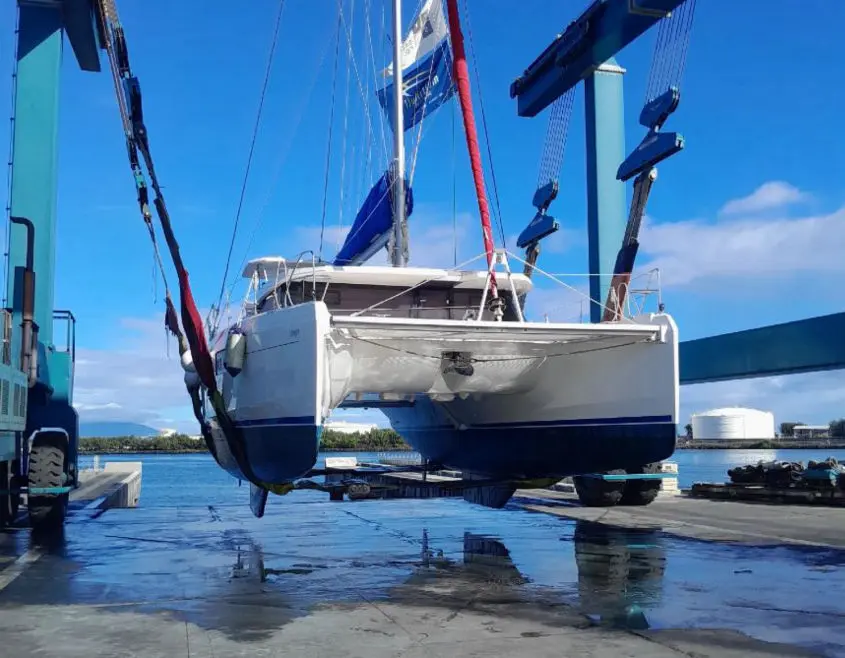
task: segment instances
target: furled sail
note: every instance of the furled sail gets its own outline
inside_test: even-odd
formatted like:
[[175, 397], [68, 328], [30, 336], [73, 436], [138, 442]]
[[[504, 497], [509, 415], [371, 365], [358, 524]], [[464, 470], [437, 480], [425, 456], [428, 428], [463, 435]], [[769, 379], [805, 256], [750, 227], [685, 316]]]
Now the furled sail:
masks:
[[[453, 62], [448, 27], [442, 0], [425, 0], [401, 46], [403, 88], [404, 132], [418, 124], [427, 116], [447, 102], [456, 93], [452, 78]], [[364, 201], [334, 261], [334, 265], [354, 265], [366, 261], [387, 244], [393, 227], [393, 169], [380, 176]], [[392, 108], [394, 86], [391, 82], [376, 92], [379, 102], [390, 120], [391, 128], [395, 130]], [[410, 185], [405, 178], [405, 218], [411, 217], [413, 202]], [[382, 71], [388, 80], [392, 80], [393, 64]]]
[[[414, 20], [401, 48], [402, 63], [404, 124], [403, 130], [407, 131], [440, 107], [454, 95], [455, 89], [452, 80], [452, 56], [448, 33], [448, 25], [443, 9], [442, 0], [426, 0]], [[392, 82], [377, 91], [379, 102], [389, 118], [391, 128], [395, 130], [393, 114], [391, 108], [394, 86]], [[392, 64], [384, 72], [385, 76], [392, 80]]]
[[[392, 172], [386, 172], [379, 179], [369, 193], [362, 205], [347, 235], [344, 243], [333, 262], [336, 266], [357, 264], [367, 260], [386, 244], [393, 226], [393, 179]], [[410, 217], [413, 209], [413, 195], [409, 184], [405, 178], [405, 195], [406, 217]]]

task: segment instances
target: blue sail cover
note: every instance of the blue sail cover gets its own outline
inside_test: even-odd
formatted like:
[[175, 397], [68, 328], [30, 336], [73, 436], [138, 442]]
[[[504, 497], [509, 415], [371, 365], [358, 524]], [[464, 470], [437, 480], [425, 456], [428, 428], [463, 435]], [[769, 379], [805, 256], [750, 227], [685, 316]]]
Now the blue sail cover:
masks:
[[[351, 264], [377, 242], [386, 243], [385, 239], [393, 228], [392, 177], [388, 171], [379, 178], [369, 193], [356, 216], [343, 245], [336, 256], [333, 265], [338, 266]], [[409, 218], [413, 210], [413, 194], [406, 178], [405, 180], [405, 216]]]

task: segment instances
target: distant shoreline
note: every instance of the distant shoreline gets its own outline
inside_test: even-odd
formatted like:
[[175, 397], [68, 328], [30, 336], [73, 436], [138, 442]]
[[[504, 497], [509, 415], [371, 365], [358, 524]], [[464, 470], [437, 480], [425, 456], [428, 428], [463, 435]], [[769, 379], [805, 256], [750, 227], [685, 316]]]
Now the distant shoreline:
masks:
[[[131, 455], [146, 454], [209, 454], [208, 450], [204, 449], [179, 449], [169, 450], [155, 449], [145, 450], [129, 449], [125, 450], [117, 449], [96, 450], [85, 448], [80, 448], [77, 454], [84, 455], [112, 455], [127, 454]], [[382, 452], [396, 453], [403, 452], [415, 452], [411, 447], [387, 448], [343, 448], [321, 449], [320, 452], [341, 453]]]
[[831, 439], [814, 441], [794, 440], [763, 440], [759, 441], [737, 440], [715, 440], [709, 441], [697, 440], [678, 442], [675, 450], [814, 450], [824, 449], [839, 450], [845, 449], [845, 439]]
[[[845, 450], [845, 441], [833, 441], [828, 443], [812, 442], [791, 442], [787, 445], [779, 443], [763, 442], [755, 442], [744, 445], [721, 445], [721, 442], [710, 442], [693, 445], [680, 445], [676, 447], [676, 451], [726, 450], [731, 451], [754, 450]], [[157, 449], [145, 450], [129, 449], [125, 450], [117, 449], [100, 450], [84, 449], [80, 448], [79, 454], [88, 456], [101, 455], [148, 455], [209, 454], [206, 449], [185, 449], [165, 450]], [[392, 453], [415, 452], [411, 447], [397, 448], [341, 448], [321, 449], [320, 453], [343, 453], [386, 452]]]

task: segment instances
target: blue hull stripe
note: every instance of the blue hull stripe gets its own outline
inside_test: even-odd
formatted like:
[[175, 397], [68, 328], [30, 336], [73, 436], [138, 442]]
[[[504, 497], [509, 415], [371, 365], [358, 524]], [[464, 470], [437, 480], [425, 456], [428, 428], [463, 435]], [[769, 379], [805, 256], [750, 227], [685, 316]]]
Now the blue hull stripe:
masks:
[[[498, 423], [487, 423], [475, 424], [468, 426], [475, 428], [512, 428], [585, 426], [622, 425], [669, 423], [673, 422], [671, 414], [661, 416], [647, 416], [585, 419], [569, 419], [542, 421], [517, 421]], [[316, 425], [315, 418], [310, 416], [290, 417], [234, 421], [237, 427], [260, 427], [281, 426]], [[436, 426], [429, 426], [425, 429], [452, 429], [452, 425], [444, 424]]]
[[315, 426], [316, 422], [314, 416], [298, 416], [296, 417], [275, 418], [263, 419], [235, 420], [234, 424], [238, 427], [257, 427], [280, 426], [300, 426], [304, 425]]
[[555, 427], [601, 425], [625, 425], [640, 424], [669, 423], [673, 422], [670, 415], [658, 416], [626, 417], [585, 419], [568, 419], [544, 421], [519, 421], [499, 423], [485, 423], [473, 424], [472, 427], [479, 428], [506, 428], [529, 427]]

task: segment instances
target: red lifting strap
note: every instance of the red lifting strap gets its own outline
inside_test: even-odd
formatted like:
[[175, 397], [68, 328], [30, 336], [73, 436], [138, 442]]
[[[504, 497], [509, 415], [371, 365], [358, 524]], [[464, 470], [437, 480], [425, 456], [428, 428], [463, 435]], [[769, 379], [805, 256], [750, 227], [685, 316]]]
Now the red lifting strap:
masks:
[[[456, 83], [461, 107], [463, 120], [480, 214], [483, 234], [484, 248], [486, 253], [488, 270], [491, 266], [494, 248], [488, 205], [486, 196], [482, 165], [473, 111], [468, 70], [458, 11], [457, 0], [447, 0], [451, 44], [454, 58], [453, 71], [453, 78]], [[491, 272], [491, 291], [496, 297], [497, 289], [495, 272]]]

